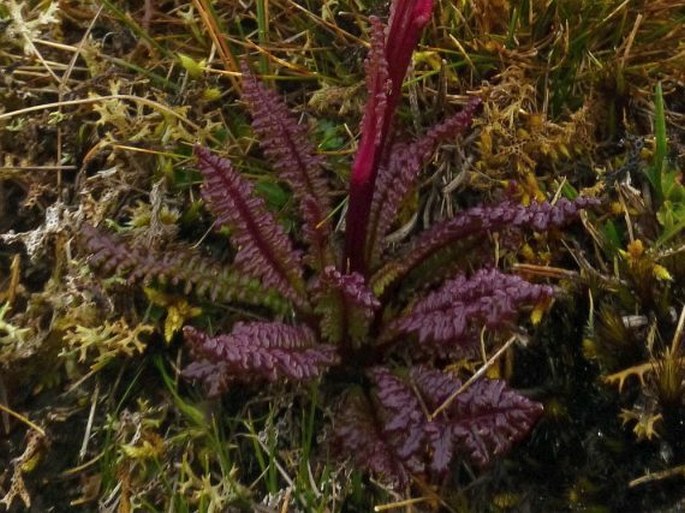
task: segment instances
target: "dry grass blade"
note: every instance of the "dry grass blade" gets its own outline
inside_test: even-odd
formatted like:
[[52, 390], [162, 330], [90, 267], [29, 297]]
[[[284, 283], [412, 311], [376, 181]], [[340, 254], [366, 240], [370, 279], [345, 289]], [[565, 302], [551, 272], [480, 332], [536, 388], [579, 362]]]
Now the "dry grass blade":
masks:
[[[203, 23], [207, 30], [218, 52], [226, 70], [235, 73], [239, 73], [239, 65], [225, 41], [223, 33], [219, 28], [212, 5], [206, 0], [193, 0], [193, 4], [195, 5]], [[228, 77], [231, 82], [234, 89], [238, 94], [241, 90], [240, 82], [235, 78], [235, 75], [229, 74]]]
[[90, 104], [103, 102], [109, 100], [126, 100], [145, 105], [166, 114], [174, 117], [186, 124], [191, 128], [199, 132], [201, 130], [200, 126], [191, 121], [174, 110], [163, 104], [144, 97], [124, 94], [109, 95], [100, 96], [43, 104], [25, 108], [0, 114], [0, 121], [43, 110], [47, 110], [58, 109], [67, 106]]
[[33, 422], [25, 416], [11, 409], [4, 404], [0, 403], [0, 411], [10, 415], [25, 424], [38, 433], [43, 437], [47, 436], [45, 430]]
[[429, 419], [432, 420], [436, 419], [443, 411], [447, 409], [454, 400], [476, 381], [484, 376], [486, 373], [497, 361], [511, 347], [513, 343], [520, 339], [516, 335], [511, 337], [466, 381], [456, 390], [437, 408], [429, 415]]

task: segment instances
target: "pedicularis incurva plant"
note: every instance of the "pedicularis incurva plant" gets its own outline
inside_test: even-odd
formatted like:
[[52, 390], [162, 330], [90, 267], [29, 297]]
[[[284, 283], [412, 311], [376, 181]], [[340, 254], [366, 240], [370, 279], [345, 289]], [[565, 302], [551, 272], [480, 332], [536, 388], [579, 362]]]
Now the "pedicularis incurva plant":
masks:
[[503, 333], [514, 328], [520, 309], [543, 303], [554, 294], [550, 286], [534, 284], [491, 267], [463, 274], [465, 247], [482, 256], [487, 233], [531, 228], [540, 232], [566, 224], [591, 200], [577, 199], [523, 206], [507, 199], [493, 206], [472, 208], [436, 224], [395, 250], [385, 243], [403, 201], [416, 187], [420, 171], [439, 143], [465, 132], [480, 102], [476, 99], [411, 143], [393, 139], [393, 118], [401, 96], [401, 86], [413, 51], [432, 12], [432, 0], [394, 0], [388, 27], [371, 17], [371, 47], [366, 63], [368, 98], [362, 122], [359, 147], [352, 167], [344, 244], [338, 244], [331, 229], [331, 204], [321, 156], [316, 154], [304, 130], [275, 93], [264, 87], [243, 64], [243, 98], [249, 109], [264, 152], [297, 201], [302, 222], [300, 238], [291, 239], [254, 190], [253, 184], [234, 169], [232, 163], [199, 146], [194, 150], [203, 179], [202, 196], [215, 217], [217, 228], [228, 227], [236, 254], [233, 262], [225, 266], [180, 243], [161, 255], [140, 244], [126, 243], [88, 227], [84, 228], [93, 266], [128, 274], [130, 282], [182, 285], [217, 301], [246, 303], [269, 307], [275, 320], [234, 322], [230, 333], [215, 335], [188, 325], [182, 330], [193, 361], [184, 371], [186, 378], [204, 383], [210, 395], [219, 395], [236, 382], [313, 380], [335, 367], [336, 380], [350, 383], [333, 420], [332, 443], [341, 454], [351, 455], [357, 465], [399, 488], [410, 484], [412, 475], [431, 481], [444, 478], [454, 460], [465, 459], [481, 467], [527, 434], [541, 413], [542, 406], [509, 389], [502, 380], [478, 379], [465, 388], [456, 376], [444, 370], [450, 362], [479, 353], [481, 329]]

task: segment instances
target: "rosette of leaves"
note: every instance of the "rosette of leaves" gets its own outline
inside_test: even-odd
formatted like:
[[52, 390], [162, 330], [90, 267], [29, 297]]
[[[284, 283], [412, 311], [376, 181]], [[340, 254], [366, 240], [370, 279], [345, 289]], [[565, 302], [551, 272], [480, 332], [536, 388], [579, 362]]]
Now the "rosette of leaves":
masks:
[[503, 333], [515, 329], [519, 310], [548, 301], [554, 292], [550, 286], [534, 284], [491, 267], [465, 273], [456, 257], [468, 243], [476, 246], [492, 232], [531, 229], [544, 232], [567, 224], [590, 201], [582, 199], [524, 205], [511, 201], [472, 208], [433, 226], [397, 249], [385, 242], [405, 200], [416, 189], [420, 172], [439, 144], [466, 132], [480, 101], [475, 100], [410, 143], [394, 138], [393, 121], [411, 55], [432, 10], [432, 0], [398, 0], [393, 3], [388, 27], [371, 17], [371, 47], [366, 63], [368, 98], [361, 125], [361, 139], [351, 172], [344, 242], [339, 244], [331, 228], [330, 188], [324, 172], [324, 159], [315, 152], [306, 132], [276, 93], [261, 84], [244, 63], [242, 97], [252, 116], [252, 125], [265, 155], [297, 201], [301, 223], [300, 235], [290, 237], [256, 192], [254, 184], [235, 169], [233, 163], [198, 145], [194, 152], [203, 178], [202, 197], [214, 216], [216, 229], [228, 228], [236, 254], [231, 263], [219, 264], [179, 246], [173, 254], [159, 256], [144, 247], [127, 245], [91, 228], [85, 233], [93, 265], [128, 275], [130, 281], [179, 284], [220, 301], [241, 301], [271, 308], [274, 321], [237, 321], [229, 334], [211, 334], [190, 325], [182, 330], [193, 361], [184, 371], [185, 378], [203, 383], [211, 395], [220, 394], [236, 382], [311, 380], [336, 367], [336, 377], [370, 386], [351, 385], [334, 420], [334, 444], [341, 453], [353, 453], [356, 465], [401, 488], [416, 474], [428, 481], [442, 479], [454, 459], [464, 459], [483, 467], [527, 434], [542, 411], [540, 405], [509, 389], [503, 381], [479, 379], [459, 393], [461, 381], [443, 370], [450, 361], [477, 353], [483, 328]]

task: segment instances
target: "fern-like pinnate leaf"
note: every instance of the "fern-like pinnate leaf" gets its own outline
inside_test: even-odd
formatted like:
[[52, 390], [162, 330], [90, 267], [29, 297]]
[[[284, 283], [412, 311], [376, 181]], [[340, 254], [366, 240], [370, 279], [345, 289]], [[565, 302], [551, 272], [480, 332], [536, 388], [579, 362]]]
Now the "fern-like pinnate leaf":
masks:
[[392, 284], [400, 281], [415, 268], [444, 249], [471, 237], [481, 237], [495, 231], [528, 228], [541, 232], [566, 225], [576, 218], [582, 209], [598, 203], [594, 198], [580, 197], [573, 200], [562, 198], [553, 205], [547, 202], [522, 205], [509, 200], [490, 206], [479, 206], [468, 209], [445, 221], [437, 223], [410, 242], [398, 259], [391, 261], [374, 274], [371, 280], [372, 288], [378, 296]]
[[396, 456], [395, 452], [388, 442], [384, 433], [382, 423], [375, 413], [375, 407], [361, 390], [351, 390], [345, 399], [334, 418], [333, 435], [331, 443], [336, 453], [343, 457], [350, 457], [357, 468], [370, 472], [395, 488], [400, 489], [405, 487], [410, 482], [411, 476], [402, 461]]
[[213, 395], [221, 393], [233, 382], [276, 381], [286, 379], [297, 381], [306, 381], [320, 376], [327, 368], [338, 363], [337, 349], [332, 345], [318, 344], [315, 334], [305, 326], [292, 326], [276, 322], [237, 322], [230, 334], [210, 336], [204, 332], [189, 326], [183, 328], [184, 336], [195, 361], [184, 370], [185, 378], [202, 380]]
[[371, 378], [375, 385], [375, 397], [380, 407], [379, 412], [383, 427], [383, 434], [387, 442], [392, 448], [393, 452], [409, 471], [414, 474], [424, 473], [425, 467], [426, 434], [425, 429], [428, 412], [422, 410], [419, 398], [409, 385], [389, 370], [383, 367], [378, 367], [371, 370]]
[[[369, 19], [371, 26], [371, 35], [370, 50], [364, 65], [366, 74], [366, 84], [368, 97], [367, 104], [362, 120], [362, 132], [372, 138], [374, 147], [380, 147], [383, 135], [382, 125], [386, 117], [386, 111], [388, 99], [388, 92], [391, 85], [389, 77], [388, 64], [385, 54], [385, 27], [377, 17], [373, 16]], [[362, 142], [361, 146], [366, 147]]]
[[208, 150], [198, 146], [195, 150], [198, 162], [198, 166], [204, 177], [202, 192], [203, 197], [213, 211], [218, 226], [227, 225], [231, 230], [233, 243], [238, 250], [233, 264], [237, 269], [263, 282], [265, 286], [276, 289], [300, 308], [307, 307], [301, 257], [301, 253], [295, 250], [291, 241], [272, 213], [268, 211], [264, 201], [254, 193], [254, 186], [234, 169], [230, 161], [211, 154]]
[[230, 302], [236, 301], [248, 304], [267, 306], [278, 312], [287, 310], [287, 301], [278, 293], [251, 277], [198, 252], [195, 248], [177, 243], [163, 251], [152, 250], [149, 246], [124, 240], [120, 237], [108, 234], [84, 223], [81, 228], [81, 239], [89, 254], [89, 264], [105, 274], [118, 274], [126, 278], [129, 284], [140, 283], [147, 285], [155, 282], [161, 285], [181, 286], [186, 294], [192, 292], [198, 296], [208, 298], [213, 301]]
[[[493, 458], [507, 453], [513, 445], [527, 435], [543, 411], [542, 405], [523, 396], [508, 388], [503, 380], [482, 379], [475, 382], [452, 400], [444, 411], [432, 420], [425, 422], [430, 448], [430, 465], [434, 472], [442, 473], [448, 470], [446, 455], [463, 455], [471, 462], [482, 467], [490, 463]], [[462, 385], [461, 380], [449, 374], [425, 367], [418, 366], [411, 369], [411, 380], [427, 409], [432, 412], [442, 406]]]
[[553, 295], [552, 286], [533, 284], [517, 276], [503, 273], [496, 269], [482, 269], [470, 277], [462, 275], [448, 281], [436, 291], [415, 303], [409, 312], [392, 322], [388, 327], [387, 333], [394, 338], [409, 334], [416, 335], [420, 344], [426, 349], [435, 350], [439, 355], [459, 354], [458, 349], [467, 346], [471, 349], [471, 343], [477, 341], [479, 329], [483, 326], [495, 330], [513, 326], [518, 313], [523, 307], [537, 304]]
[[[334, 446], [342, 453], [351, 455], [357, 465], [370, 471], [397, 488], [406, 487], [410, 475], [424, 475], [431, 481], [438, 481], [447, 473], [453, 460], [460, 457], [478, 466], [486, 466], [496, 457], [506, 453], [518, 441], [526, 436], [542, 412], [541, 405], [522, 396], [507, 387], [503, 381], [486, 379], [477, 381], [456, 397], [450, 397], [463, 385], [458, 378], [434, 369], [418, 366], [410, 369], [408, 376], [403, 378], [385, 368], [375, 368], [369, 373], [374, 385], [370, 399], [365, 399], [358, 394], [350, 397], [336, 415]], [[451, 399], [441, 413], [432, 418], [430, 414]]]
[[242, 99], [247, 103], [253, 119], [252, 128], [259, 137], [260, 145], [280, 176], [289, 186], [298, 202], [303, 222], [302, 230], [305, 241], [310, 246], [312, 255], [310, 264], [318, 270], [333, 263], [333, 257], [327, 242], [330, 235], [330, 225], [325, 221], [330, 212], [329, 189], [323, 171], [323, 158], [316, 154], [313, 145], [308, 141], [306, 128], [300, 125], [275, 91], [267, 88], [256, 79], [244, 62], [243, 65], [243, 88]]
[[458, 453], [464, 454], [471, 461], [480, 467], [488, 465], [493, 458], [508, 453], [514, 445], [523, 439], [535, 424], [543, 410], [543, 406], [509, 389], [503, 380], [488, 380], [484, 379], [476, 382], [456, 397], [445, 415], [445, 427], [443, 431], [446, 437], [450, 435], [454, 438], [454, 445]]
[[380, 303], [366, 285], [364, 277], [358, 273], [343, 274], [333, 266], [328, 266], [324, 270], [314, 288], [316, 306], [314, 311], [321, 316], [321, 332], [324, 338], [332, 343], [345, 343], [357, 346], [368, 333], [368, 328], [376, 310], [380, 307]]
[[367, 260], [372, 268], [376, 266], [383, 247], [383, 241], [398, 213], [401, 204], [416, 184], [421, 171], [440, 143], [464, 133], [471, 123], [474, 114], [481, 102], [479, 98], [474, 98], [458, 113], [432, 128], [424, 135], [411, 143], [396, 143], [391, 150], [386, 166], [380, 166], [372, 199], [366, 248]]

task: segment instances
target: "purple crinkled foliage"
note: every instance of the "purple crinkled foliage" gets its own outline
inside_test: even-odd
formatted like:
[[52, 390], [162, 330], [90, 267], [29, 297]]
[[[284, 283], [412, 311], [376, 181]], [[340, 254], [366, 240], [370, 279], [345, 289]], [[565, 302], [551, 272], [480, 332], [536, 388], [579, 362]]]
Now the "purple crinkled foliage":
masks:
[[403, 462], [397, 457], [394, 451], [387, 441], [378, 418], [374, 413], [374, 408], [364, 393], [358, 390], [354, 390], [349, 393], [338, 410], [334, 420], [333, 430], [331, 443], [334, 450], [339, 456], [350, 458], [358, 468], [370, 472], [395, 488], [400, 489], [409, 484], [411, 477]]
[[415, 186], [423, 168], [440, 143], [462, 134], [469, 128], [476, 110], [481, 102], [479, 98], [472, 98], [463, 109], [430, 129], [416, 140], [408, 143], [399, 142], [393, 144], [386, 162], [379, 168], [371, 205], [368, 233], [366, 244], [366, 260], [372, 267], [376, 264], [384, 247], [383, 239], [387, 234], [399, 211], [401, 204]]
[[321, 317], [321, 331], [324, 338], [335, 343], [346, 342], [351, 342], [355, 344], [367, 335], [369, 325], [377, 309], [381, 306], [379, 301], [368, 287], [363, 276], [355, 271], [345, 275], [334, 266], [327, 266], [316, 280], [312, 290], [314, 296], [315, 310]]
[[324, 288], [328, 287], [337, 290], [346, 297], [349, 302], [362, 309], [370, 314], [375, 310], [381, 306], [379, 301], [368, 287], [364, 278], [361, 274], [354, 272], [347, 274], [343, 274], [334, 266], [327, 266], [323, 272], [318, 286]]
[[300, 252], [294, 249], [292, 242], [274, 216], [267, 208], [263, 199], [254, 193], [254, 185], [234, 169], [230, 161], [214, 155], [207, 149], [198, 146], [194, 149], [198, 160], [198, 166], [204, 177], [202, 189], [203, 197], [214, 213], [217, 226], [227, 225], [232, 231], [232, 241], [238, 249], [234, 263], [235, 267], [254, 278], [262, 280], [267, 287], [272, 287], [299, 306], [305, 305], [303, 273]]
[[318, 377], [331, 366], [337, 364], [339, 360], [336, 347], [317, 343], [314, 333], [306, 327], [288, 325], [276, 322], [237, 322], [230, 334], [211, 336], [188, 325], [183, 330], [185, 338], [195, 362], [190, 364], [184, 371], [184, 376], [189, 379], [196, 379], [205, 383], [210, 391], [215, 394], [223, 392], [231, 382], [275, 381], [288, 379], [296, 381], [305, 381]]
[[408, 313], [391, 322], [387, 329], [388, 336], [397, 338], [409, 334], [416, 335], [419, 343], [425, 349], [442, 355], [459, 354], [459, 348], [470, 348], [482, 326], [495, 330], [512, 326], [519, 312], [523, 307], [534, 305], [553, 296], [553, 290], [550, 286], [531, 283], [517, 276], [503, 273], [496, 269], [480, 269], [470, 277], [461, 275], [444, 283], [438, 290], [417, 301]]
[[586, 197], [579, 197], [573, 200], [561, 198], [554, 205], [547, 202], [524, 205], [508, 200], [494, 205], [473, 207], [458, 213], [452, 218], [435, 224], [414, 238], [406, 247], [399, 258], [389, 262], [372, 277], [373, 282], [384, 281], [384, 276], [390, 275], [394, 281], [399, 281], [424, 262], [444, 249], [461, 243], [470, 238], [486, 236], [489, 232], [529, 228], [542, 232], [565, 225], [576, 219], [582, 209], [597, 204], [598, 200]]
[[[356, 465], [372, 472], [392, 486], [399, 488], [407, 486], [411, 475], [422, 475], [436, 483], [445, 476], [455, 458], [459, 456], [480, 467], [488, 465], [494, 457], [506, 454], [514, 444], [528, 434], [542, 412], [542, 406], [507, 388], [504, 381], [481, 379], [455, 397], [450, 397], [463, 385], [458, 378], [438, 370], [420, 366], [410, 368], [409, 377], [402, 378], [385, 368], [374, 368], [369, 373], [375, 386], [369, 399], [359, 393], [349, 396], [338, 411], [334, 428], [334, 447], [342, 454], [351, 455]], [[432, 419], [431, 414], [449, 400], [445, 408]]]
[[289, 186], [297, 200], [303, 222], [302, 231], [305, 242], [309, 245], [313, 258], [306, 262], [319, 269], [332, 262], [333, 257], [328, 246], [328, 238], [330, 234], [330, 224], [325, 222], [330, 213], [329, 187], [323, 172], [324, 157], [316, 153], [314, 146], [308, 139], [306, 127], [299, 124], [296, 119], [276, 92], [264, 86], [250, 71], [245, 63], [242, 64], [243, 86], [242, 98], [248, 106], [252, 117], [252, 128], [259, 137], [260, 145], [280, 176]]

